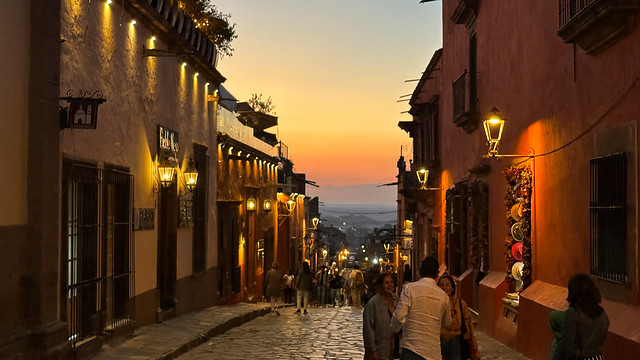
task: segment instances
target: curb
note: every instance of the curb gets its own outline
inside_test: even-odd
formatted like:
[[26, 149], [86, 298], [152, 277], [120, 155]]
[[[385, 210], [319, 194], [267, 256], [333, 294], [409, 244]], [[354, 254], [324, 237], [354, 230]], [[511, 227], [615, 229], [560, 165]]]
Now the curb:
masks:
[[228, 320], [211, 328], [204, 333], [199, 334], [195, 337], [178, 347], [167, 351], [158, 358], [158, 360], [172, 360], [186, 353], [192, 349], [206, 342], [213, 337], [220, 335], [233, 328], [239, 326], [260, 316], [263, 316], [271, 311], [269, 307], [265, 307], [265, 308], [254, 310], [243, 315]]

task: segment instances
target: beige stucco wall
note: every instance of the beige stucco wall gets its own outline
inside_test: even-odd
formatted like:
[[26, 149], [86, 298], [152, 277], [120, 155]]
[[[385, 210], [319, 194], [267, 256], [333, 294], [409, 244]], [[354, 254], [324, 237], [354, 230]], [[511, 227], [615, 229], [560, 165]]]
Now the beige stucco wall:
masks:
[[4, 176], [0, 177], [0, 186], [2, 197], [0, 204], [0, 226], [26, 224], [27, 218], [26, 206], [27, 202], [27, 152], [28, 130], [28, 99], [29, 39], [29, 1], [4, 1], [0, 13], [0, 48], [3, 54], [0, 58], [0, 70], [3, 74], [0, 90], [0, 141], [4, 149], [4, 155], [0, 157], [0, 168], [5, 169]]
[[[216, 143], [213, 107], [206, 102], [206, 92], [214, 90], [204, 85], [208, 80], [198, 76], [191, 65], [181, 66], [184, 60], [178, 57], [143, 57], [143, 46], [147, 48], [168, 49], [159, 37], [155, 42], [150, 40], [155, 35], [139, 21], [132, 26], [130, 14], [115, 2], [109, 6], [102, 1], [89, 2], [77, 0], [67, 0], [63, 2], [62, 21], [62, 34], [61, 93], [72, 90], [77, 97], [80, 90], [100, 91], [107, 101], [99, 107], [97, 130], [65, 129], [60, 132], [62, 156], [100, 163], [108, 163], [127, 167], [134, 176], [134, 208], [156, 208], [154, 229], [134, 232], [136, 247], [136, 294], [140, 294], [156, 287], [158, 196], [153, 190], [154, 158], [157, 151], [157, 124], [179, 133], [179, 160], [193, 156], [193, 142], [209, 147], [209, 179], [215, 180]], [[178, 229], [177, 279], [191, 274], [192, 244], [192, 228]], [[215, 247], [215, 224], [212, 211], [208, 223], [208, 267], [214, 266], [215, 261], [211, 255]], [[215, 181], [209, 181], [209, 206], [215, 203]]]

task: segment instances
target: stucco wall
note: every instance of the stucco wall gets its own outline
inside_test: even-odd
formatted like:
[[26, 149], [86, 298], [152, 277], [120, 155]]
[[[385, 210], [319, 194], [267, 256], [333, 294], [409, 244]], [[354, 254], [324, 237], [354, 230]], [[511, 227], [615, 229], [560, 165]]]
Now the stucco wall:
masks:
[[0, 189], [3, 189], [0, 205], [0, 226], [26, 224], [27, 214], [27, 140], [29, 107], [28, 100], [29, 68], [30, 63], [29, 54], [29, 36], [30, 32], [29, 9], [29, 1], [10, 1], [2, 4], [3, 9], [0, 13], [0, 47], [4, 55], [0, 57], [0, 70], [3, 74], [2, 85], [0, 89], [0, 108], [3, 112], [0, 116], [0, 142], [5, 150], [4, 155], [0, 157], [0, 168], [5, 169], [5, 174], [0, 179]]
[[[504, 285], [496, 281], [506, 275], [504, 239], [507, 235], [504, 200], [506, 189], [504, 168], [523, 159], [481, 159], [487, 149], [481, 127], [468, 135], [452, 122], [452, 83], [468, 66], [468, 31], [465, 26], [454, 24], [450, 18], [460, 1], [443, 1], [443, 54], [440, 128], [443, 171], [450, 172], [453, 183], [465, 178], [469, 168], [482, 163], [490, 165], [490, 227], [490, 280], [483, 280], [480, 290], [481, 300], [479, 326], [489, 334], [537, 359], [545, 358], [551, 339], [546, 336], [531, 336], [548, 327], [548, 318], [544, 315], [552, 307], [543, 300], [554, 296], [575, 272], [589, 273], [590, 268], [589, 159], [625, 150], [628, 164], [627, 211], [629, 245], [627, 249], [629, 281], [623, 285], [601, 280], [599, 284], [605, 298], [604, 306], [610, 314], [612, 334], [629, 321], [616, 309], [625, 304], [636, 310], [638, 304], [637, 167], [637, 125], [640, 109], [638, 80], [640, 72], [636, 59], [640, 53], [640, 17], [636, 13], [633, 32], [598, 54], [589, 56], [579, 46], [564, 43], [558, 35], [558, 2], [483, 1], [479, 3], [475, 28], [477, 32], [478, 109], [483, 117], [495, 105], [507, 120], [500, 149], [500, 154], [526, 154], [530, 148], [538, 155], [560, 150], [528, 162], [534, 169], [534, 189], [532, 211], [532, 279], [539, 284], [524, 291], [519, 316], [514, 327], [503, 323], [500, 298], [504, 295]], [[607, 342], [605, 356], [616, 356], [612, 349], [637, 346], [637, 335], [619, 332]], [[463, 138], [465, 147], [459, 147]]]
[[[143, 47], [166, 50], [169, 46], [162, 41], [162, 35], [151, 32], [139, 18], [134, 26], [130, 13], [115, 2], [109, 5], [102, 1], [65, 0], [63, 4], [62, 21], [62, 34], [61, 95], [71, 89], [77, 97], [80, 91], [100, 91], [106, 100], [99, 108], [97, 128], [93, 130], [77, 129], [65, 129], [60, 132], [62, 156], [94, 162], [100, 166], [105, 163], [126, 167], [134, 177], [134, 208], [156, 208], [154, 229], [134, 232], [136, 244], [136, 294], [143, 294], [156, 287], [158, 196], [154, 191], [155, 158], [157, 151], [157, 126], [161, 125], [179, 133], [179, 158], [183, 170], [189, 157], [193, 156], [193, 142], [209, 148], [208, 176], [209, 208], [213, 208], [212, 201], [215, 197], [216, 156], [215, 117], [213, 105], [206, 100], [207, 93], [213, 93], [216, 85], [202, 75], [197, 75], [188, 58], [179, 56], [155, 57], [143, 57]], [[178, 229], [177, 279], [190, 276], [192, 272], [192, 228]], [[208, 211], [207, 268], [215, 266], [216, 237], [214, 211]], [[60, 106], [68, 106], [63, 100]]]

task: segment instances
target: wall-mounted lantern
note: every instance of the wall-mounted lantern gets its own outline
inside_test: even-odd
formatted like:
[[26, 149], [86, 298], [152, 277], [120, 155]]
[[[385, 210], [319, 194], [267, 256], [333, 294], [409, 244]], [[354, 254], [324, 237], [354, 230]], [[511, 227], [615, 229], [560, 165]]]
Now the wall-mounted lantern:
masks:
[[271, 201], [270, 199], [265, 199], [263, 203], [263, 210], [268, 213], [272, 210], [272, 206]]
[[175, 170], [173, 163], [167, 160], [162, 160], [157, 167], [160, 184], [164, 187], [168, 187], [172, 184]]
[[486, 158], [518, 158], [524, 157], [533, 158], [535, 155], [533, 149], [529, 149], [529, 154], [498, 154], [498, 147], [501, 140], [506, 119], [505, 120], [495, 106], [493, 107], [483, 122], [486, 138], [489, 146], [488, 153], [482, 156]]
[[486, 137], [489, 147], [488, 152], [484, 157], [495, 157], [498, 152], [498, 147], [501, 140], [505, 122], [505, 120], [500, 113], [496, 107], [493, 107], [483, 122]]
[[249, 211], [255, 211], [256, 209], [256, 199], [252, 197], [250, 197], [249, 199], [248, 197], [246, 204], [248, 212]]
[[196, 168], [194, 167], [193, 160], [190, 158], [187, 166], [183, 173], [184, 178], [185, 182], [185, 185], [188, 191], [193, 191], [197, 185], [198, 172]]
[[417, 169], [416, 173], [420, 186], [420, 190], [425, 190], [429, 174], [429, 170], [422, 168], [418, 170]]
[[290, 214], [295, 208], [296, 204], [296, 202], [291, 199], [289, 199], [286, 203], [287, 209]]
[[315, 217], [312, 220], [313, 229], [316, 230], [319, 222], [319, 218]]
[[417, 169], [416, 174], [420, 185], [419, 190], [441, 190], [441, 188], [433, 188], [427, 187], [427, 182], [429, 174], [429, 170], [424, 168], [422, 168], [418, 170]]

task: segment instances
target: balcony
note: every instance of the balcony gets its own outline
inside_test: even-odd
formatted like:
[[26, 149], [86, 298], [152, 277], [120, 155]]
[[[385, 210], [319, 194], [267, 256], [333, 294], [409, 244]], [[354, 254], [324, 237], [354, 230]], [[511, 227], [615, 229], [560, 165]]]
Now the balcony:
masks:
[[480, 116], [478, 111], [476, 110], [475, 87], [475, 83], [471, 81], [469, 72], [465, 70], [463, 74], [453, 83], [453, 114], [454, 122], [458, 127], [462, 127], [467, 133], [471, 133], [478, 125]]
[[559, 29], [557, 33], [566, 43], [577, 43], [587, 54], [594, 55], [612, 45], [632, 31], [634, 16], [640, 6], [640, 0], [559, 0]]

